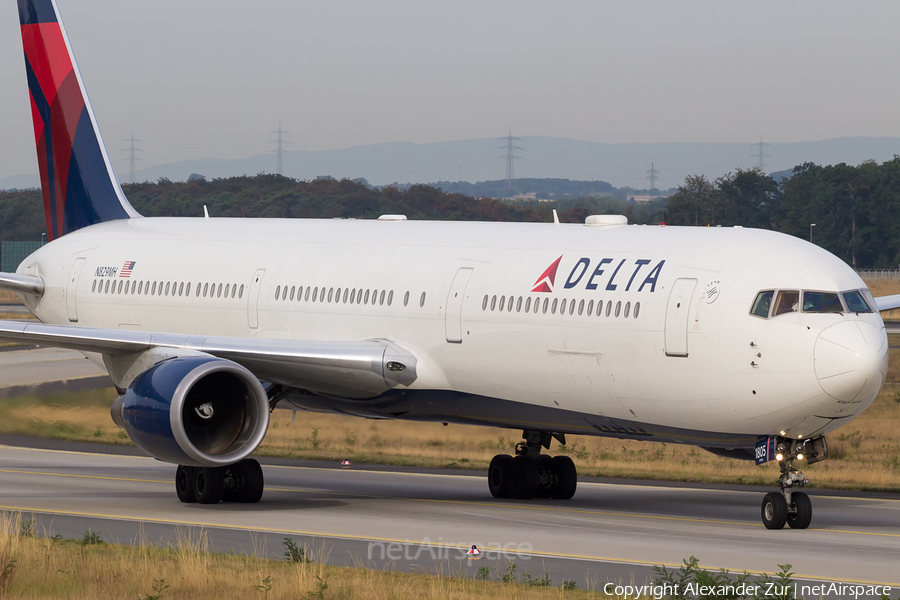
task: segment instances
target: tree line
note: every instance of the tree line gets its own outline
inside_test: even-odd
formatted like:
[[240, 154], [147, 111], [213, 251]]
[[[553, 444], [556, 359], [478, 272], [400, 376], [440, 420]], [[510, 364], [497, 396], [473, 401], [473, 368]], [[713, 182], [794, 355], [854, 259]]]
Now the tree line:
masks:
[[[204, 205], [213, 217], [348, 218], [376, 219], [381, 214], [404, 214], [411, 219], [551, 222], [554, 207], [562, 222], [582, 222], [588, 214], [625, 214], [631, 223], [706, 226], [740, 226], [770, 229], [807, 239], [812, 227], [812, 241], [838, 256], [855, 268], [897, 268], [900, 258], [900, 156], [880, 164], [870, 160], [856, 167], [843, 164], [827, 166], [805, 163], [794, 168], [790, 177], [781, 177], [779, 182], [757, 169], [738, 169], [712, 181], [701, 175], [687, 177], [672, 196], [640, 204], [611, 196], [541, 201], [508, 201], [483, 197], [477, 198], [424, 185], [376, 188], [355, 181], [327, 179], [301, 181], [270, 174], [173, 183], [166, 179], [122, 186], [131, 203], [144, 216], [202, 217]], [[0, 240], [40, 240], [45, 228], [40, 190], [0, 192]]]
[[805, 163], [794, 168], [790, 176], [778, 181], [756, 169], [745, 170], [739, 169], [710, 182], [703, 176], [689, 176], [667, 203], [664, 220], [670, 225], [725, 226], [737, 225], [775, 230], [812, 241], [841, 258], [854, 268], [897, 268], [900, 259], [900, 155], [881, 164], [870, 160], [857, 166], [841, 164], [827, 166]]

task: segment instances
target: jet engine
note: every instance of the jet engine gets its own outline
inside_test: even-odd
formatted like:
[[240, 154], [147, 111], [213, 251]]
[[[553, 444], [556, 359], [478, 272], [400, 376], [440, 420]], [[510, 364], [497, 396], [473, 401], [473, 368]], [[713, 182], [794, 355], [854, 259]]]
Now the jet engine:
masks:
[[253, 452], [263, 440], [269, 424], [269, 407], [267, 395], [259, 381], [250, 371], [235, 362], [209, 355], [172, 358], [155, 365], [137, 376], [124, 394], [114, 402], [111, 409], [113, 420], [124, 429], [137, 446], [157, 459], [176, 464], [199, 467], [218, 467], [237, 463]]

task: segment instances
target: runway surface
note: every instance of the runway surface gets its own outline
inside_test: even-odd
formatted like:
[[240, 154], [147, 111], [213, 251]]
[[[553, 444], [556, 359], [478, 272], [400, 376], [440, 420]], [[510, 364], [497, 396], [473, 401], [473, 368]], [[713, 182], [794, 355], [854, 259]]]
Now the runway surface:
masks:
[[27, 392], [36, 392], [43, 393], [60, 389], [80, 390], [113, 385], [106, 372], [90, 361], [78, 351], [55, 348], [42, 348], [30, 347], [26, 349], [11, 349], [0, 351], [0, 389], [5, 390], [0, 395], [9, 396]]
[[[280, 556], [282, 537], [289, 536], [327, 555], [330, 562], [425, 570], [446, 569], [472, 574], [485, 565], [496, 575], [512, 562], [535, 577], [548, 572], [557, 586], [569, 578], [582, 588], [593, 582], [652, 580], [652, 565], [676, 566], [693, 554], [705, 568], [773, 573], [781, 563], [790, 563], [799, 578], [820, 581], [865, 582], [900, 585], [900, 500], [888, 495], [811, 491], [815, 515], [810, 530], [766, 531], [758, 516], [764, 489], [627, 482], [580, 482], [574, 500], [501, 501], [490, 498], [483, 474], [427, 473], [417, 471], [344, 469], [334, 466], [293, 466], [287, 461], [263, 460], [267, 488], [260, 504], [184, 505], [175, 498], [173, 483], [174, 467], [145, 457], [32, 449], [0, 446], [0, 509], [35, 513], [45, 531], [77, 538], [89, 526], [109, 541], [130, 542], [140, 534], [147, 540], [175, 539], [177, 528], [202, 527], [216, 548]], [[482, 548], [503, 547], [507, 553], [493, 553], [478, 561], [464, 559], [464, 552], [472, 543]]]

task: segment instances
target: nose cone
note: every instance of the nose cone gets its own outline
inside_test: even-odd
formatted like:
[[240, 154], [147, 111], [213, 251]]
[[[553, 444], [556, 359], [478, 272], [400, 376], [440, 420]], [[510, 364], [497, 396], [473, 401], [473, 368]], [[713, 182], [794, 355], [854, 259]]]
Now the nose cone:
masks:
[[823, 390], [841, 404], [857, 404], [862, 403], [866, 405], [873, 400], [880, 390], [886, 374], [888, 358], [888, 344], [884, 330], [862, 321], [844, 321], [823, 330], [816, 342], [814, 354], [816, 376]]

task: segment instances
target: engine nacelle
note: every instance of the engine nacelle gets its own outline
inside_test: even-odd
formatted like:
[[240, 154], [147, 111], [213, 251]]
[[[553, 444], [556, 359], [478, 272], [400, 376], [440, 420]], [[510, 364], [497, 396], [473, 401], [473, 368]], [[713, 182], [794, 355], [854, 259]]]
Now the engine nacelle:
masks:
[[249, 370], [229, 360], [208, 356], [190, 356], [170, 359], [157, 364], [136, 377], [124, 395], [115, 401], [112, 408], [113, 420], [124, 428], [137, 446], [157, 459], [177, 464], [210, 467], [230, 465], [244, 459], [259, 446], [266, 434], [269, 422], [269, 407], [267, 395], [259, 381]]

